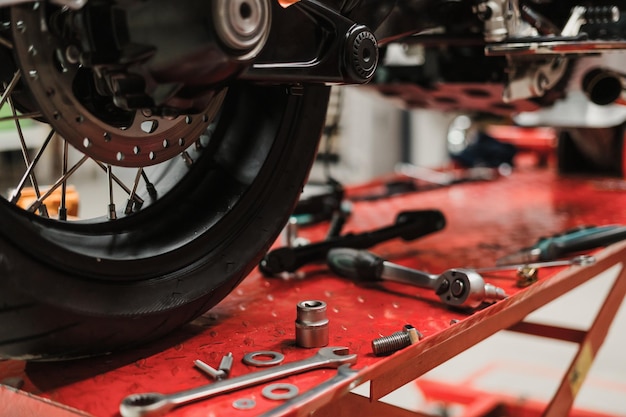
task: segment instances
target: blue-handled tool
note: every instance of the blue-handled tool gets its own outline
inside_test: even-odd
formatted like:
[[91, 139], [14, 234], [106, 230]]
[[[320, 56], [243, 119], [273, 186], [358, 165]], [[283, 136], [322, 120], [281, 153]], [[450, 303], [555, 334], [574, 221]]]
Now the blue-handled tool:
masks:
[[497, 260], [496, 265], [519, 264], [542, 261], [549, 261], [561, 258], [566, 255], [577, 252], [584, 251], [604, 246], [626, 239], [626, 226], [618, 225], [608, 225], [606, 226], [584, 226], [569, 230], [563, 233], [554, 236], [541, 238], [531, 247], [523, 249], [513, 254], [504, 257]]

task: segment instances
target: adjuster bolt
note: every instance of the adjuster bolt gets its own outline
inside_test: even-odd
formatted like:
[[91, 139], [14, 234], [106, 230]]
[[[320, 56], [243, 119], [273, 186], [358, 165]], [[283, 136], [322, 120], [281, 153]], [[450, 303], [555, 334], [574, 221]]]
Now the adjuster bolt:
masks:
[[372, 342], [372, 348], [374, 355], [379, 356], [388, 355], [411, 345], [416, 343], [424, 337], [416, 328], [409, 324], [404, 326], [402, 331], [393, 333], [392, 335], [374, 339]]

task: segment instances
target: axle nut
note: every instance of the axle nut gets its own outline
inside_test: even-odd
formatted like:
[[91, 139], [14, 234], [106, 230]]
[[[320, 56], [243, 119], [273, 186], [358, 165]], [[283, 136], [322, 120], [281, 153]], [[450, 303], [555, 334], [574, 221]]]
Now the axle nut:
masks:
[[247, 60], [254, 58], [265, 45], [271, 28], [271, 1], [267, 0], [214, 0], [213, 5], [214, 18], [213, 23], [216, 31], [221, 41], [229, 48], [241, 55], [238, 59]]
[[327, 310], [327, 306], [325, 302], [316, 300], [310, 300], [308, 301], [302, 301], [297, 304], [297, 318], [295, 322], [296, 332], [296, 344], [301, 347], [310, 348], [327, 346], [329, 342], [329, 332], [328, 325], [329, 321], [326, 314]]
[[359, 25], [355, 25], [351, 30], [346, 41], [347, 42], [345, 63], [348, 74], [354, 82], [360, 83], [364, 83], [371, 80], [377, 68], [379, 57], [378, 43], [376, 37], [367, 27]]

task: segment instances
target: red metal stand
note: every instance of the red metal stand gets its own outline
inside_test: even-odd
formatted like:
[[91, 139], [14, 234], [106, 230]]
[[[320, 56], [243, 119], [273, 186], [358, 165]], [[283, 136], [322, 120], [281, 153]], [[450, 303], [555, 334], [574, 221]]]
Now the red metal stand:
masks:
[[[566, 416], [626, 292], [626, 272], [621, 272], [591, 327], [586, 332], [522, 322], [527, 315], [626, 259], [626, 245], [620, 243], [597, 253], [598, 261], [593, 266], [541, 270], [539, 282], [525, 289], [516, 288], [514, 274], [485, 277], [488, 282], [505, 289], [511, 297], [472, 314], [445, 308], [431, 291], [389, 283], [362, 285], [335, 277], [322, 265], [312, 266], [289, 278], [266, 278], [254, 271], [230, 296], [204, 316], [169, 337], [126, 353], [65, 363], [27, 363], [15, 361], [0, 362], [0, 380], [22, 378], [21, 391], [0, 388], [0, 404], [11, 404], [10, 410], [0, 407], [0, 416], [31, 414], [51, 416], [90, 415], [101, 417], [117, 417], [120, 400], [133, 392], [173, 392], [211, 382], [191, 364], [195, 358], [216, 366], [222, 356], [231, 351], [236, 359], [232, 373], [233, 377], [257, 370], [239, 361], [245, 353], [258, 350], [274, 350], [284, 353], [288, 362], [311, 356], [315, 351], [294, 346], [296, 305], [301, 300], [325, 300], [328, 305], [331, 346], [345, 346], [359, 355], [356, 377], [318, 396], [302, 407], [291, 411], [290, 415], [307, 416], [372, 415], [419, 416], [377, 400], [500, 330], [508, 329], [580, 343], [580, 348], [553, 401], [547, 405], [544, 416]], [[626, 223], [626, 211], [614, 208], [626, 206], [626, 194], [610, 180], [557, 177], [546, 170], [516, 172], [511, 178], [485, 183], [469, 183], [372, 202], [357, 202], [346, 231], [364, 231], [390, 224], [400, 210], [440, 208], [449, 222], [444, 231], [413, 242], [388, 242], [373, 249], [377, 254], [404, 265], [436, 273], [455, 267], [482, 267], [492, 265], [497, 258], [533, 243], [538, 238], [582, 224]], [[259, 415], [281, 404], [261, 396], [262, 385], [178, 408], [168, 415], [179, 417]], [[466, 408], [466, 417], [485, 416], [500, 409], [512, 416], [536, 416], [542, 412], [537, 402], [527, 402], [526, 407], [502, 395], [483, 396], [472, 404], [469, 389], [461, 397], [455, 389], [449, 396], [472, 406]], [[371, 353], [370, 340], [399, 331], [405, 323], [412, 323], [426, 337], [418, 343], [388, 357], [378, 358]], [[297, 385], [301, 392], [316, 386], [335, 375], [335, 370], [318, 370], [283, 380]], [[442, 385], [419, 380], [420, 385], [428, 396], [442, 396]], [[236, 410], [231, 404], [241, 398], [255, 399], [256, 407], [251, 410]], [[370, 381], [369, 398], [351, 393], [352, 387]], [[322, 239], [326, 231], [322, 225], [303, 232], [313, 240]], [[42, 402], [58, 409], [58, 413], [36, 411]], [[575, 411], [570, 416], [601, 416], [597, 413]]]

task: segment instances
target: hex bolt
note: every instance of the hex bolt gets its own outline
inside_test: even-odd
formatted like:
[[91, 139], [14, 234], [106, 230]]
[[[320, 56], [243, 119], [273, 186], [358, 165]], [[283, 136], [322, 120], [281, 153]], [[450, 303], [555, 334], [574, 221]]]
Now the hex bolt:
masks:
[[392, 335], [374, 339], [372, 342], [372, 348], [374, 355], [379, 356], [388, 355], [409, 346], [418, 342], [423, 336], [418, 330], [408, 323], [404, 327], [402, 331], [393, 333]]

